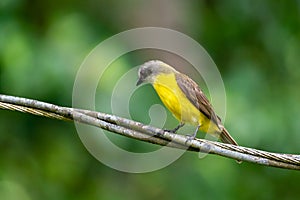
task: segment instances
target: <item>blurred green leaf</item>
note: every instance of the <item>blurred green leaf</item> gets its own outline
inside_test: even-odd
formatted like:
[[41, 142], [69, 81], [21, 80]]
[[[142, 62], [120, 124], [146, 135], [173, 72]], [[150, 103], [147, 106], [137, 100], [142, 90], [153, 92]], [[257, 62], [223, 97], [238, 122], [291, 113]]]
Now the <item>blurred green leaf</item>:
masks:
[[[67, 106], [71, 105], [73, 83], [78, 69], [85, 56], [100, 42], [117, 33], [134, 27], [153, 26], [171, 28], [191, 36], [205, 47], [219, 68], [226, 87], [227, 97], [227, 116], [225, 126], [241, 145], [278, 152], [299, 153], [300, 136], [299, 131], [300, 95], [299, 91], [300, 79], [299, 57], [300, 47], [300, 1], [233, 1], [142, 1], [138, 3], [134, 1], [72, 1], [68, 0], [48, 1], [3, 0], [0, 4], [0, 93], [28, 97]], [[73, 124], [46, 119], [14, 112], [0, 110], [0, 199], [194, 199], [295, 199], [299, 198], [298, 185], [300, 176], [298, 172], [264, 167], [246, 163], [238, 165], [235, 161], [211, 155], [201, 158], [195, 153], [188, 153], [166, 168], [146, 174], [130, 174], [119, 172], [104, 165], [91, 156], [79, 139]], [[130, 53], [119, 58], [108, 67], [98, 85], [96, 97], [97, 110], [111, 113], [111, 97], [118, 81], [131, 69], [150, 59], [162, 59], [170, 63], [177, 63], [175, 56], [159, 51], [145, 50]], [[152, 105], [162, 103], [150, 85], [141, 87], [132, 94], [129, 101], [129, 111], [132, 119], [145, 123], [151, 123], [151, 114], [163, 122], [163, 116], [155, 116], [155, 109], [161, 109]], [[159, 147], [106, 133], [111, 140], [122, 148], [135, 152], [146, 152], [161, 148]], [[178, 123], [167, 110], [165, 127], [172, 128]], [[122, 103], [125, 97], [117, 96], [118, 102]], [[116, 48], [122, 48], [122, 44], [116, 44]]]

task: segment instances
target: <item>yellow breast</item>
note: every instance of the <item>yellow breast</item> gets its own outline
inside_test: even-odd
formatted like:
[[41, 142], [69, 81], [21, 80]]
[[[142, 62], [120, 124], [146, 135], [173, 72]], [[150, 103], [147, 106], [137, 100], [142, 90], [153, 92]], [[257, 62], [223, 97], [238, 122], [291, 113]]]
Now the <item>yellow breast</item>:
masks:
[[216, 126], [210, 127], [210, 120], [204, 115], [192, 104], [179, 87], [176, 81], [175, 74], [162, 74], [157, 76], [153, 84], [153, 86], [159, 96], [161, 100], [167, 108], [171, 111], [175, 118], [182, 122], [187, 123], [194, 125], [201, 125], [200, 130], [207, 132], [215, 132]]
[[184, 122], [190, 123], [196, 125], [198, 125], [200, 116], [200, 112], [196, 108], [186, 97], [179, 87], [178, 86], [174, 74], [164, 74], [162, 75], [158, 75], [153, 85], [157, 93], [162, 101], [165, 105], [173, 114], [179, 121]]

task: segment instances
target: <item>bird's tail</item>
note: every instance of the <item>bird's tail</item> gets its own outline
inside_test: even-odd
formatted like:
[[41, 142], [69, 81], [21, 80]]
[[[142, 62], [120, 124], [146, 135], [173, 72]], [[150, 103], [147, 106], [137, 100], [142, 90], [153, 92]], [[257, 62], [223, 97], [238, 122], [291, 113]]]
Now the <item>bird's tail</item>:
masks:
[[[222, 142], [235, 145], [238, 146], [237, 142], [232, 138], [227, 130], [223, 127], [222, 131], [220, 135], [220, 138]], [[238, 160], [236, 160], [239, 164], [243, 162], [239, 160]]]
[[220, 140], [225, 143], [232, 144], [238, 146], [237, 142], [231, 137], [228, 131], [224, 128], [223, 128], [221, 133], [220, 136]]

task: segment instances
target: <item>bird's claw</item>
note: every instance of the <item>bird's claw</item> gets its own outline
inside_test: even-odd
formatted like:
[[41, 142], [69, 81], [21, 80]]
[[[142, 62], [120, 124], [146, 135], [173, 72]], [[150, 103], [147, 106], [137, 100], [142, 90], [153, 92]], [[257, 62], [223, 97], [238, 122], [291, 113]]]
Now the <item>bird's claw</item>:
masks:
[[164, 131], [172, 133], [176, 133], [179, 129], [185, 125], [184, 123], [180, 123], [178, 126], [171, 130], [165, 129], [163, 129]]
[[176, 133], [177, 129], [171, 129], [173, 130], [167, 129], [163, 129], [164, 132]]
[[186, 145], [189, 141], [190, 142], [195, 139], [195, 135], [186, 135], [187, 137], [187, 139], [185, 143]]

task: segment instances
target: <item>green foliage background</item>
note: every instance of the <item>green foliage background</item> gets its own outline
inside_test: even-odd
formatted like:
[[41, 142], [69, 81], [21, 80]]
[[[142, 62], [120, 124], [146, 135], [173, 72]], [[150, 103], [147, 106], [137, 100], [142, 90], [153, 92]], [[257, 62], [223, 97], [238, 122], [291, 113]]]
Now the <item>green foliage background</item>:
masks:
[[[219, 68], [225, 84], [227, 95], [227, 109], [226, 126], [241, 145], [277, 152], [299, 153], [300, 137], [300, 105], [300, 68], [299, 64], [300, 52], [300, 1], [295, 0], [277, 1], [268, 0], [262, 1], [230, 1], [185, 1], [173, 0], [137, 1], [59, 0], [32, 1], [20, 0], [1, 0], [0, 5], [0, 92], [4, 94], [28, 97], [67, 106], [72, 106], [72, 88], [76, 73], [85, 56], [100, 42], [117, 33], [131, 28], [147, 26], [158, 26], [178, 30], [192, 37], [204, 46]], [[80, 141], [73, 124], [0, 109], [0, 199], [152, 199], [156, 198], [171, 199], [297, 199], [300, 195], [299, 188], [300, 172], [264, 167], [247, 163], [239, 165], [232, 160], [211, 155], [201, 159], [194, 153], [187, 153], [168, 167], [151, 173], [141, 174], [130, 174], [117, 171], [104, 165], [91, 156]], [[110, 73], [120, 76], [132, 67], [142, 63], [147, 58], [151, 58], [147, 52], [125, 57], [118, 61]], [[144, 87], [148, 97], [132, 108], [133, 115], [136, 120], [147, 122], [146, 110], [140, 109], [145, 105], [160, 101], [150, 87]], [[99, 86], [99, 101], [109, 98], [112, 86], [105, 78], [106, 84]], [[132, 145], [143, 148], [144, 144], [117, 136], [117, 140], [124, 140], [125, 146]], [[177, 122], [169, 115], [167, 126], [174, 126]], [[110, 113], [110, 109], [99, 104], [98, 110]]]

